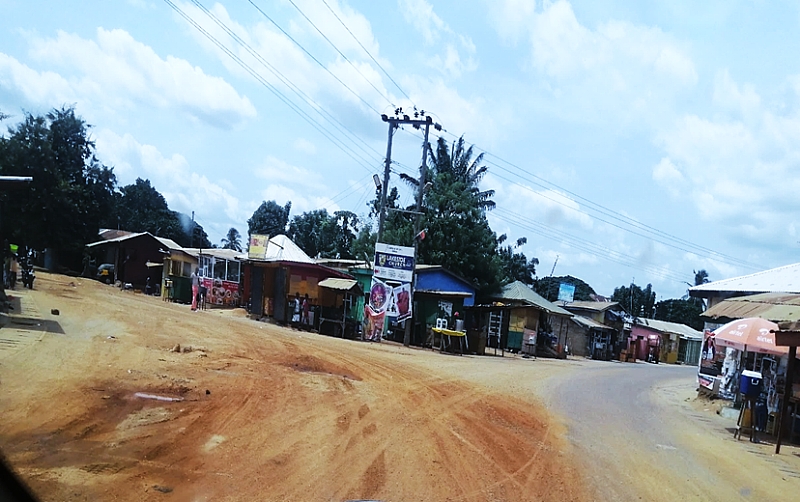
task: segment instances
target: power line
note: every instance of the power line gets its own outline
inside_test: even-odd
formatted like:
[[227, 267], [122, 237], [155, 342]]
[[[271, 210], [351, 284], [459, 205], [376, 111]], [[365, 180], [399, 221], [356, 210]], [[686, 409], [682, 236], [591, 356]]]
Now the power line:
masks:
[[313, 21], [311, 21], [305, 13], [295, 4], [293, 0], [288, 0], [291, 4], [311, 25], [337, 52], [371, 87], [393, 107], [395, 107], [395, 105], [388, 96], [387, 96], [372, 83], [347, 57], [316, 25]]
[[254, 0], [249, 0], [247, 1], [287, 37], [323, 69], [352, 94], [378, 115], [381, 113], [368, 102], [340, 79], [324, 65], [303, 46], [292, 37], [265, 12], [252, 1]]
[[329, 5], [326, 0], [322, 0], [323, 3], [334, 16], [370, 58], [383, 72], [401, 93], [416, 107], [416, 105], [410, 97], [390, 75], [384, 68], [372, 55], [367, 49], [352, 32], [344, 22]]
[[[333, 126], [366, 155], [371, 156], [363, 147], [371, 149], [375, 157], [366, 159], [353, 150], [347, 151], [350, 147], [343, 147], [344, 144], [338, 146], [355, 160], [360, 160], [365, 168], [364, 161], [368, 165], [381, 159], [380, 154], [357, 135], [350, 130], [322, 106], [305, 93], [296, 85], [266, 60], [261, 54], [256, 51], [223, 22], [207, 9], [197, 0], [190, 0], [234, 40], [292, 91], [307, 103], [323, 119], [331, 122]], [[328, 131], [322, 132], [318, 124], [305, 112], [288, 99], [285, 95], [255, 72], [251, 67], [200, 26], [187, 14], [178, 8], [180, 14], [196, 28], [226, 53], [230, 57], [270, 90], [274, 94], [325, 136], [335, 144], [338, 139], [334, 140]], [[359, 141], [363, 146], [358, 145], [355, 140]]]
[[497, 207], [493, 213], [493, 216], [505, 222], [513, 224], [546, 238], [565, 243], [575, 249], [586, 252], [594, 256], [616, 263], [643, 271], [676, 282], [683, 282], [685, 278], [677, 274], [668, 271], [662, 267], [639, 264], [639, 259], [559, 230], [547, 225], [525, 219], [521, 215]]
[[[495, 176], [573, 211], [580, 213], [624, 231], [643, 237], [684, 252], [697, 254], [707, 258], [722, 261], [732, 265], [758, 270], [759, 266], [737, 258], [723, 254], [706, 247], [698, 245], [635, 220], [594, 202], [545, 179], [528, 172], [514, 164], [473, 144], [476, 147], [482, 150], [484, 154], [497, 159], [513, 167], [525, 175], [514, 172], [491, 160], [485, 162], [501, 170], [543, 188], [556, 188], [590, 205], [592, 210], [602, 215], [619, 222], [618, 224], [581, 209], [577, 209], [554, 197], [538, 192], [527, 186], [496, 173], [492, 174]], [[448, 131], [444, 131], [455, 138], [458, 137]], [[548, 186], [541, 184], [545, 182]]]

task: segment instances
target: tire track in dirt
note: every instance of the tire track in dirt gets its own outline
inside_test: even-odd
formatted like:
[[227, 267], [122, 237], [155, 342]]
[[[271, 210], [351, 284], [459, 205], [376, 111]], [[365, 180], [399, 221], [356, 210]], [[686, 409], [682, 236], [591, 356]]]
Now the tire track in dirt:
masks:
[[[437, 379], [436, 385], [424, 382], [418, 376], [406, 375], [394, 368], [371, 361], [358, 361], [336, 353], [330, 355], [339, 359], [347, 359], [371, 370], [378, 369], [385, 375], [390, 375], [392, 380], [399, 376], [405, 385], [416, 386], [418, 390], [409, 392], [404, 397], [411, 400], [413, 405], [417, 406], [416, 412], [425, 414], [429, 423], [437, 424], [444, 420], [464, 422], [458, 414], [461, 409], [485, 400], [487, 396], [485, 392], [463, 386], [463, 382], [457, 379]], [[548, 449], [545, 445], [548, 441], [551, 428], [547, 426], [532, 455], [528, 456], [524, 464], [514, 470], [508, 469], [484, 449], [476, 445], [454, 430], [451, 424], [447, 429], [450, 434], [484, 460], [490, 469], [494, 469], [502, 479], [482, 488], [460, 495], [459, 500], [477, 497], [496, 487], [509, 483], [519, 490], [527, 490], [536, 478], [531, 471], [527, 473], [540, 457], [542, 452]], [[447, 445], [448, 439], [440, 435], [437, 439], [441, 451], [445, 452], [451, 450]], [[490, 435], [497, 431], [490, 427], [483, 427], [485, 434]], [[383, 452], [390, 442], [387, 440], [382, 443], [378, 451]]]

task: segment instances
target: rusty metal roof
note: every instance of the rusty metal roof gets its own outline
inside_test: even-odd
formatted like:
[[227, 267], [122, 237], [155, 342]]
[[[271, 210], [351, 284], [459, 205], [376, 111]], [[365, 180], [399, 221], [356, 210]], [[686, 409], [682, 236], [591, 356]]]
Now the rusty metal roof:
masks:
[[800, 320], [800, 294], [770, 293], [759, 294], [732, 298], [724, 300], [705, 311], [702, 316], [714, 319], [722, 318], [739, 319], [757, 317], [776, 322], [788, 322]]

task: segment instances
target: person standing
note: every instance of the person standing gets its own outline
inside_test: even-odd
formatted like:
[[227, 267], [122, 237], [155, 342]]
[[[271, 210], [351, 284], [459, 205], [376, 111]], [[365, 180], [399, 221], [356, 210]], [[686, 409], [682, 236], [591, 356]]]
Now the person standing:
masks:
[[310, 302], [308, 294], [306, 293], [303, 300], [302, 305], [302, 316], [301, 323], [306, 326], [310, 326], [310, 314], [309, 316], [310, 308]]
[[197, 299], [198, 301], [200, 279], [199, 276], [199, 268], [196, 268], [191, 275], [192, 293], [192, 299], [191, 310], [196, 312], [197, 308]]
[[294, 328], [297, 328], [300, 322], [301, 312], [301, 303], [299, 293], [298, 291], [293, 301], [293, 308], [292, 323]]

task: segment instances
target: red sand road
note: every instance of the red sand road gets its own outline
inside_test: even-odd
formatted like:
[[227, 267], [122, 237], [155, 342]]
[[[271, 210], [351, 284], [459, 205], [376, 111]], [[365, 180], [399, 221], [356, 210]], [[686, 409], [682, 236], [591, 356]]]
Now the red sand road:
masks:
[[[450, 356], [388, 344], [365, 344], [286, 329], [246, 319], [240, 311], [190, 312], [188, 308], [86, 280], [40, 273], [36, 291], [13, 291], [24, 311], [7, 318], [0, 336], [17, 340], [0, 347], [0, 448], [17, 470], [43, 500], [240, 500], [335, 501], [370, 498], [391, 501], [476, 501], [591, 500], [561, 427], [533, 398], [520, 399], [438, 369]], [[490, 358], [462, 358], [473, 380]], [[137, 397], [136, 392], [181, 399], [170, 401]], [[191, 352], [171, 351], [177, 343]]]

